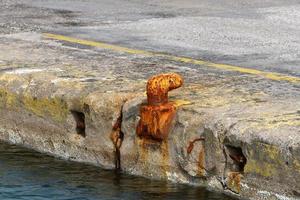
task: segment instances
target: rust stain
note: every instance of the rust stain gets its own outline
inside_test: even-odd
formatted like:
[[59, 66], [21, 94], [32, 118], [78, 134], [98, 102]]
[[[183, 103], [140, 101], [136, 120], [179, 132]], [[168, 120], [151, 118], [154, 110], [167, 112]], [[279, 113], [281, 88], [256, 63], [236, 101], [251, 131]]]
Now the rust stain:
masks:
[[[168, 177], [168, 172], [170, 172], [170, 161], [169, 148], [168, 141], [162, 141], [161, 143], [157, 143], [157, 141], [151, 139], [143, 138], [136, 138], [137, 149], [139, 157], [138, 160], [142, 167], [142, 171], [146, 173], [153, 173], [153, 170], [154, 171], [167, 179]], [[156, 166], [156, 168], [152, 167]]]
[[139, 137], [147, 138], [152, 140], [161, 141], [165, 140], [168, 136], [173, 120], [175, 116], [177, 105], [173, 102], [168, 102], [168, 92], [179, 87], [183, 85], [183, 80], [181, 76], [177, 74], [171, 73], [169, 74], [163, 74], [154, 76], [148, 80], [147, 85], [147, 98], [148, 102], [146, 105], [142, 105], [140, 109], [140, 116], [141, 118], [137, 127], [136, 132]]
[[243, 176], [242, 175], [240, 172], [229, 172], [228, 175], [227, 179], [227, 183], [228, 189], [229, 187], [231, 191], [238, 193], [240, 193], [241, 189], [241, 180]]
[[147, 141], [145, 140], [143, 140], [139, 138], [136, 139], [138, 145], [139, 161], [140, 162], [142, 163], [143, 169], [143, 170], [148, 171], [148, 164], [147, 166], [148, 158], [148, 152], [147, 143], [146, 145]]
[[200, 150], [199, 154], [198, 163], [198, 175], [201, 176], [205, 176], [205, 149], [203, 146]]
[[204, 141], [205, 140], [204, 137], [199, 137], [201, 138], [197, 138], [189, 142], [189, 146], [187, 148], [187, 152], [189, 155], [192, 151], [194, 147], [194, 143], [198, 141]]
[[161, 164], [166, 177], [169, 175], [167, 174], [170, 170], [170, 165], [169, 160], [170, 162], [169, 154], [169, 150], [168, 141], [163, 141], [161, 147], [160, 151], [161, 149], [162, 160]]
[[118, 118], [113, 126], [112, 131], [110, 135], [110, 138], [115, 148], [115, 168], [116, 170], [120, 170], [121, 168], [121, 160], [120, 149], [122, 145], [122, 143], [124, 139], [124, 134], [121, 129], [123, 115], [122, 117], [122, 108], [120, 114]]

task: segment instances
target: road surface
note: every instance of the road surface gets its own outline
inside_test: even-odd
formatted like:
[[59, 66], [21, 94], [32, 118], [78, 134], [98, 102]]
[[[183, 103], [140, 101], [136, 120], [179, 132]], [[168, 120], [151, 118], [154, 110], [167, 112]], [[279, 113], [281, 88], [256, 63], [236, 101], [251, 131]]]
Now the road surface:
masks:
[[300, 76], [300, 0], [256, 0], [252, 1], [220, 0], [187, 0], [183, 1], [177, 0], [170, 1], [164, 0], [147, 1], [143, 0], [85, 0], [2, 0], [0, 8], [0, 33], [7, 34], [25, 32], [48, 32], [71, 36], [78, 38], [104, 42], [137, 49], [167, 53], [178, 56], [184, 56], [216, 63], [227, 64], [270, 72], [277, 72], [298, 77]]

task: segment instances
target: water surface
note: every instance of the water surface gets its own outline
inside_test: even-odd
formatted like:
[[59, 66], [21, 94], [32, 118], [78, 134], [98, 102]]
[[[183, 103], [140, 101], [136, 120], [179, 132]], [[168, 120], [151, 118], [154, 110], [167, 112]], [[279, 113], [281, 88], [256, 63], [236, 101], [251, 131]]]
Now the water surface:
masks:
[[185, 199], [210, 200], [233, 200], [231, 198], [221, 194], [210, 192], [203, 188], [195, 187], [186, 185], [174, 184], [161, 181], [155, 181], [133, 176], [121, 174], [117, 174], [112, 171], [104, 170], [97, 167], [71, 162], [61, 160], [19, 147], [2, 143], [0, 143], [0, 199], [3, 200], [68, 200], [107, 200], [119, 199], [132, 200], [139, 199], [150, 200], [154, 199], [177, 200]]

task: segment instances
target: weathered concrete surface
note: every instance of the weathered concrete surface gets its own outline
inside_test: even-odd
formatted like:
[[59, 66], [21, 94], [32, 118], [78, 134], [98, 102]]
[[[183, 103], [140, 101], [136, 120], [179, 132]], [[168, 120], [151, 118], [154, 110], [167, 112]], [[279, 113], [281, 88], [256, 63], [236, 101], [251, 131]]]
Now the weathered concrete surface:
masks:
[[29, 31], [40, 32], [54, 32], [97, 41], [101, 41], [139, 49], [164, 52], [172, 54], [208, 60], [217, 63], [223, 63], [263, 70], [300, 76], [299, 67], [300, 59], [300, 7], [299, 0], [183, 0], [174, 0], [170, 1], [164, 0], [80, 0], [0, 0], [0, 33], [17, 33]]
[[[120, 54], [103, 50], [83, 47], [74, 48], [72, 44], [62, 43], [42, 38], [40, 34], [27, 33], [0, 36], [0, 117], [0, 139], [66, 159], [88, 163], [110, 169], [114, 169], [115, 149], [110, 137], [114, 123], [120, 115], [123, 106], [122, 130], [124, 139], [121, 149], [121, 167], [124, 172], [153, 178], [207, 186], [212, 189], [248, 199], [282, 199], [289, 198], [299, 199], [300, 189], [300, 100], [299, 83], [273, 81], [254, 76], [238, 74], [234, 72], [220, 71], [202, 66], [188, 66], [155, 57]], [[139, 107], [146, 99], [145, 93], [146, 80], [152, 75], [165, 72], [175, 72], [181, 74], [185, 81], [184, 86], [170, 93], [170, 100], [186, 100], [191, 104], [179, 107], [172, 129], [167, 140], [161, 143], [139, 138], [136, 134], [136, 128], [139, 118]], [[187, 150], [191, 141], [204, 136], [204, 141], [195, 142], [190, 154]], [[84, 114], [85, 134], [78, 131], [78, 124], [83, 123], [80, 114]]]

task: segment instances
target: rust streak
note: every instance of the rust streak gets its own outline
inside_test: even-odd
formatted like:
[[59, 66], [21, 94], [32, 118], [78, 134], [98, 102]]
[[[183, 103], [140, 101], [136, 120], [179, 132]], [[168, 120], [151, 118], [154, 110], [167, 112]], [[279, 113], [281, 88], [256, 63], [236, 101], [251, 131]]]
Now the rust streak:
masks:
[[189, 142], [189, 146], [187, 148], [187, 152], [189, 155], [192, 151], [194, 147], [194, 143], [198, 141], [203, 141], [206, 139], [203, 137], [199, 137], [201, 138], [197, 138], [192, 141]]
[[205, 149], [203, 148], [202, 147], [199, 153], [198, 164], [198, 175], [200, 176], [204, 176], [206, 171], [205, 168]]
[[110, 135], [110, 138], [114, 145], [115, 149], [115, 168], [116, 170], [120, 170], [121, 168], [120, 148], [121, 148], [124, 137], [124, 133], [121, 131], [122, 119], [123, 117], [122, 112], [122, 108], [120, 114], [118, 118], [113, 126], [112, 131]]
[[169, 161], [170, 163], [169, 152], [168, 141], [163, 141], [160, 149], [161, 150], [162, 158], [162, 163], [163, 169], [166, 177], [167, 179], [167, 174], [170, 170], [170, 165]]
[[242, 177], [243, 177], [241, 173], [237, 172], [229, 172], [228, 174], [227, 185], [228, 187], [231, 191], [236, 193], [240, 193], [241, 189], [241, 181]]

